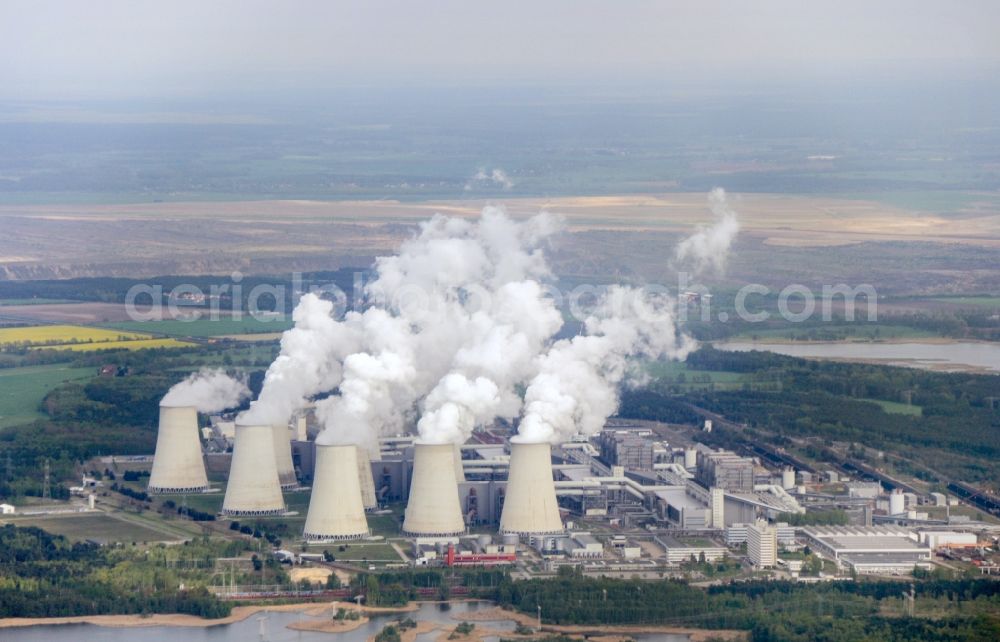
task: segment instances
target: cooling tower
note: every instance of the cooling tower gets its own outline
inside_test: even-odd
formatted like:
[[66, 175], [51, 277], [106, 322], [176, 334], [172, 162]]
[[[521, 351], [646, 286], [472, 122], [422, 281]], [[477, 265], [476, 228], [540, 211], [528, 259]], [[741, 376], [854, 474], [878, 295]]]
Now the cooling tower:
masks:
[[357, 447], [356, 465], [362, 501], [365, 511], [377, 509], [378, 505], [373, 476], [371, 465], [370, 456], [367, 449], [362, 447]]
[[555, 493], [552, 471], [550, 445], [546, 443], [525, 443], [511, 442], [511, 453], [507, 487], [500, 522], [500, 534], [537, 535], [560, 533], [563, 529]]
[[414, 466], [403, 526], [404, 534], [415, 536], [454, 536], [464, 533], [465, 526], [460, 507], [457, 483], [455, 478], [454, 447], [450, 444], [425, 444], [417, 442], [414, 447]]
[[456, 482], [462, 483], [466, 481], [463, 464], [462, 463], [462, 455], [460, 446], [456, 444], [452, 447], [454, 448], [454, 461]]
[[352, 445], [317, 445], [314, 478], [308, 511], [304, 529], [304, 539], [312, 541], [351, 540], [367, 537], [369, 533], [362, 501], [362, 491], [358, 476], [358, 461], [365, 458], [359, 457], [359, 449]]
[[281, 490], [274, 450], [273, 426], [261, 425], [236, 425], [236, 433], [228, 483], [222, 510], [223, 515], [236, 516], [256, 516], [280, 514], [285, 512], [285, 505]]
[[177, 493], [202, 492], [208, 488], [208, 484], [199, 435], [196, 407], [166, 406], [160, 405], [158, 434], [154, 458], [148, 486], [149, 491], [155, 493]]
[[295, 488], [298, 484], [292, 459], [288, 424], [274, 424], [272, 427], [273, 449], [280, 483], [282, 489]]

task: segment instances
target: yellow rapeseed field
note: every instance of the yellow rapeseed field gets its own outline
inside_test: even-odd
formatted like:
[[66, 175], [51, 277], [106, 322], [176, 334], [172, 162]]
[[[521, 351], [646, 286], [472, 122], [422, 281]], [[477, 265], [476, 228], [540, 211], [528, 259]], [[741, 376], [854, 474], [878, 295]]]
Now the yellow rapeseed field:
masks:
[[81, 351], [122, 348], [133, 349], [185, 346], [190, 344], [172, 339], [158, 339], [149, 334], [84, 326], [66, 325], [45, 325], [38, 326], [7, 328], [0, 328], [0, 347], [25, 346], [35, 349], [42, 348]]
[[[67, 344], [55, 346], [44, 346], [48, 349], [53, 349], [77, 351], [90, 351], [116, 349], [138, 350], [152, 348], [172, 348], [190, 346], [191, 343], [169, 338], [138, 339], [122, 341], [110, 341], [89, 343]], [[43, 347], [34, 347], [31, 349], [40, 349]]]

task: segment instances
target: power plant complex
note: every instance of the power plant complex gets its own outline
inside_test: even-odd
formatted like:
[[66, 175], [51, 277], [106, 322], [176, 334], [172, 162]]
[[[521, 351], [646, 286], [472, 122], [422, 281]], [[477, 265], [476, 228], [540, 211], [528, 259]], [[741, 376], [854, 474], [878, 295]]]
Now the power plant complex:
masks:
[[[677, 446], [664, 439], [669, 427], [613, 419], [598, 435], [557, 445], [525, 442], [507, 425], [487, 426], [462, 445], [427, 443], [410, 434], [381, 438], [372, 448], [323, 444], [311, 419], [296, 417], [289, 425], [257, 425], [211, 416], [210, 426], [200, 429], [194, 407], [161, 405], [157, 444], [147, 490], [159, 494], [213, 493], [207, 472], [228, 478], [219, 514], [229, 518], [293, 518], [297, 513], [288, 511], [284, 493], [310, 493], [301, 533], [304, 545], [384, 539], [370, 530], [368, 514], [392, 515], [398, 527], [391, 534], [412, 541], [415, 564], [513, 564], [518, 550], [578, 564], [605, 564], [611, 556], [621, 569], [643, 570], [643, 551], [659, 547], [668, 566], [699, 556], [717, 560], [729, 546], [747, 545], [751, 561], [762, 569], [776, 563], [775, 550], [800, 538], [818, 541], [827, 536], [813, 528], [799, 531], [777, 520], [784, 515], [835, 508], [845, 510], [851, 519], [851, 533], [874, 546], [893, 545], [892, 554], [874, 559], [856, 551], [834, 551], [837, 563], [858, 572], [883, 572], [927, 564], [927, 546], [902, 541], [899, 529], [927, 518], [915, 508], [918, 498], [897, 488], [888, 493], [877, 483], [846, 480], [836, 473], [793, 467], [787, 455], [775, 453], [756, 458], [707, 447], [677, 434]], [[621, 533], [605, 544], [588, 531], [595, 525]], [[847, 482], [844, 496], [821, 489]]]

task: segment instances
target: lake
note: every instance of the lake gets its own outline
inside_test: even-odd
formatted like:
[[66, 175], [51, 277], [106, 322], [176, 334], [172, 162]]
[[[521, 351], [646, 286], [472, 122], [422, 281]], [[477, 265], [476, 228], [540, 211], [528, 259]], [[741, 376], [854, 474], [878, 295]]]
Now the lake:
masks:
[[[332, 634], [288, 629], [287, 625], [300, 621], [320, 619], [306, 614], [286, 612], [262, 612], [232, 624], [201, 627], [129, 627], [115, 628], [86, 624], [42, 625], [19, 628], [0, 629], [0, 638], [5, 642], [242, 642], [264, 640], [275, 642], [364, 642], [394, 620], [409, 617], [417, 621], [432, 621], [458, 625], [462, 614], [495, 608], [491, 602], [457, 602], [449, 604], [420, 603], [418, 611], [375, 615], [369, 622], [352, 631]], [[681, 634], [638, 634], [629, 636], [641, 642], [688, 642], [688, 636]], [[478, 627], [514, 631], [514, 622], [510, 620], [475, 622]], [[437, 631], [418, 636], [418, 642], [433, 642], [442, 632]], [[499, 642], [495, 639], [487, 638], [487, 642]], [[267, 636], [261, 636], [262, 626]]]
[[974, 342], [929, 343], [911, 342], [892, 343], [864, 342], [795, 342], [781, 343], [736, 341], [732, 342], [717, 342], [713, 344], [716, 349], [731, 351], [749, 351], [753, 350], [768, 351], [796, 357], [861, 361], [875, 361], [883, 364], [943, 371], [987, 371], [1000, 374], [1000, 343]]

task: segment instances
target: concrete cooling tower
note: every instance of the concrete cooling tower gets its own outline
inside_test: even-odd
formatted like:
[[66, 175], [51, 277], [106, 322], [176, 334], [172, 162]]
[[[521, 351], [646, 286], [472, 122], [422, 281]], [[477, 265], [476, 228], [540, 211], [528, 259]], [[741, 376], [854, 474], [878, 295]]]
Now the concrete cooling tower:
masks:
[[155, 454], [147, 490], [154, 493], [180, 493], [201, 492], [209, 488], [199, 435], [196, 407], [166, 406], [160, 405], [159, 424]]
[[235, 440], [228, 483], [222, 510], [223, 515], [236, 516], [257, 516], [281, 514], [285, 512], [285, 505], [281, 490], [274, 450], [273, 427], [265, 425], [244, 425], [236, 424]]
[[359, 449], [352, 445], [317, 445], [314, 478], [304, 532], [304, 538], [309, 541], [357, 540], [369, 535], [362, 499], [362, 490], [358, 475], [358, 461], [365, 458], [359, 457]]
[[465, 482], [466, 480], [462, 459], [461, 447], [457, 444], [453, 446], [454, 450], [454, 461], [456, 482]]
[[364, 510], [368, 511], [376, 509], [378, 505], [371, 465], [370, 456], [366, 448], [358, 447], [357, 450], [356, 464], [359, 483], [360, 483], [361, 494]]
[[403, 526], [403, 532], [408, 535], [430, 537], [451, 537], [464, 533], [465, 526], [461, 511], [457, 483], [455, 476], [454, 447], [450, 444], [426, 444], [417, 442], [414, 447], [414, 466]]
[[505, 498], [500, 520], [500, 533], [506, 535], [537, 535], [561, 533], [563, 528], [556, 498], [551, 463], [551, 452], [549, 443], [522, 443], [512, 442], [509, 472]]
[[287, 424], [276, 424], [272, 426], [273, 450], [276, 462], [281, 488], [285, 489], [297, 487], [298, 483], [293, 464], [289, 431]]

